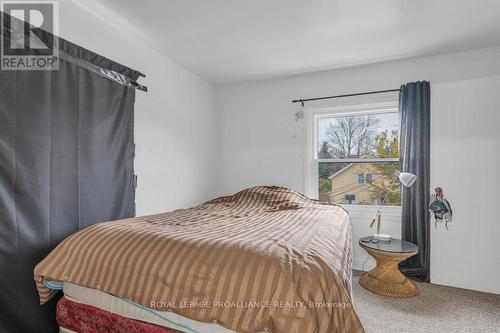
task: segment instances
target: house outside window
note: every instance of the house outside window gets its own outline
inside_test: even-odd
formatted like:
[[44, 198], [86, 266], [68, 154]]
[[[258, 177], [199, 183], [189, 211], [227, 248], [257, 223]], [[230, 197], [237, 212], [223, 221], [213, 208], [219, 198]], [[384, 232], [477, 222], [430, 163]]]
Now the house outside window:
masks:
[[401, 198], [401, 188], [398, 180], [393, 174], [399, 167], [399, 132], [400, 124], [397, 101], [392, 102], [376, 103], [344, 107], [327, 108], [308, 111], [307, 134], [308, 132], [306, 171], [306, 194], [324, 201], [328, 201], [350, 206], [374, 206], [380, 202], [380, 197], [384, 197], [388, 192], [387, 206], [400, 206]]

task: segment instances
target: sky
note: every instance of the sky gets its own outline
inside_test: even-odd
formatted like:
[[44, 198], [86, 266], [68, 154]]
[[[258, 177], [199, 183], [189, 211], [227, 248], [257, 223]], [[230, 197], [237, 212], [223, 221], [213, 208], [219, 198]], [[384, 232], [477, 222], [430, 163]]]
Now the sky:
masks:
[[[385, 130], [389, 130], [389, 134], [393, 129], [399, 129], [399, 113], [394, 113], [390, 113], [378, 114], [377, 117], [379, 119], [379, 123], [372, 129], [378, 134]], [[324, 140], [325, 133], [329, 123], [336, 120], [333, 118], [322, 118], [318, 120], [318, 147], [321, 147], [321, 145]]]

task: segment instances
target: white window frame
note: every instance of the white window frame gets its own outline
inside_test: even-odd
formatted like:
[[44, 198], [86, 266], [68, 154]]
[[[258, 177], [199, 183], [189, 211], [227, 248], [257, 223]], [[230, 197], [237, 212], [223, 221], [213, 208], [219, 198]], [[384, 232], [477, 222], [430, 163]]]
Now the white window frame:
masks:
[[[371, 103], [351, 105], [331, 107], [311, 108], [306, 110], [305, 134], [306, 132], [305, 149], [305, 194], [312, 198], [318, 198], [318, 163], [323, 162], [376, 162], [399, 161], [399, 158], [357, 158], [335, 159], [321, 159], [317, 158], [318, 146], [317, 138], [318, 124], [318, 120], [324, 118], [370, 114], [379, 114], [399, 112], [398, 107], [398, 101]], [[358, 205], [340, 204], [350, 212], [370, 213], [374, 213], [378, 210], [378, 205]], [[384, 206], [384, 212], [387, 214], [401, 215], [401, 206]]]

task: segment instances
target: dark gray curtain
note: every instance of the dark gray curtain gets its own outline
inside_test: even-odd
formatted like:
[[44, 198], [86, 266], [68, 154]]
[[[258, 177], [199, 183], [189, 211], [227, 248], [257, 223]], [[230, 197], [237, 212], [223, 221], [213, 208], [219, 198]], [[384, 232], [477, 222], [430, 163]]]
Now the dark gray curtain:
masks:
[[[29, 333], [58, 332], [55, 320], [55, 300], [40, 307], [33, 277], [34, 266], [46, 256], [61, 240], [78, 230], [99, 222], [128, 217], [135, 215], [133, 116], [135, 91], [75, 65], [61, 60], [59, 71], [0, 71], [0, 332], [19, 333]], [[67, 53], [100, 66], [107, 66], [120, 73], [137, 79], [138, 73], [61, 39], [60, 46]]]
[[428, 81], [407, 83], [401, 87], [399, 104], [401, 119], [400, 162], [402, 171], [417, 174], [417, 179], [414, 185], [410, 188], [403, 187], [402, 200], [402, 239], [416, 244], [419, 249], [418, 254], [401, 263], [400, 268], [405, 275], [413, 279], [421, 281], [429, 281], [430, 251], [430, 232], [428, 206], [429, 202], [430, 174], [430, 86]]

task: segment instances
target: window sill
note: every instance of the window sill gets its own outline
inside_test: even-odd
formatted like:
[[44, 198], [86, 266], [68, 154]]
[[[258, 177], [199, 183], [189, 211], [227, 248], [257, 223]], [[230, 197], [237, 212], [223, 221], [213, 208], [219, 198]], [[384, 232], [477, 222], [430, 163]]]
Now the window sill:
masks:
[[[360, 215], [360, 214], [364, 215], [366, 214], [375, 215], [380, 206], [373, 205], [355, 205], [341, 204], [341, 206], [347, 210], [351, 214], [356, 215]], [[387, 216], [391, 215], [397, 216], [401, 216], [402, 212], [402, 206], [383, 206], [382, 211], [382, 215]]]

